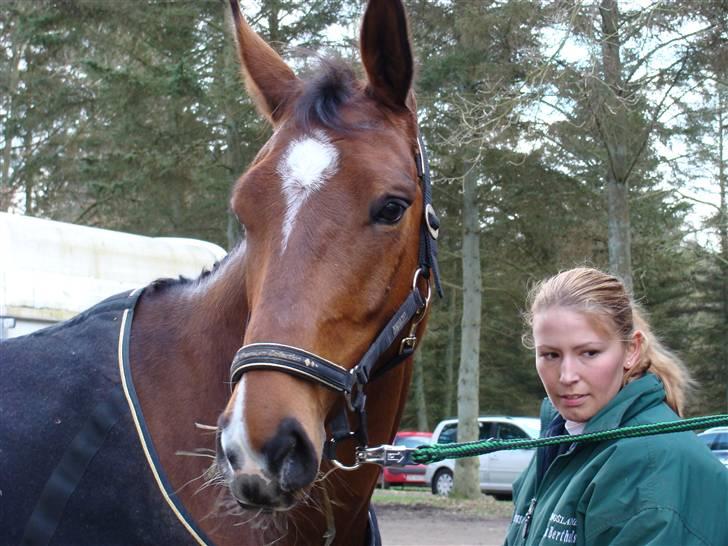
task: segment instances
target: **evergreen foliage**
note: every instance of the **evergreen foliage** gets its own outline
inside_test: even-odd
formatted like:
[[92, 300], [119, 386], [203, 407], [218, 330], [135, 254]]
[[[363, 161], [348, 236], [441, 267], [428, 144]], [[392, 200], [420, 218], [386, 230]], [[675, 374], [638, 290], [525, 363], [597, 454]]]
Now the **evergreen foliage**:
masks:
[[[611, 102], [615, 87], [605, 86], [596, 15], [600, 3], [456, 0], [409, 0], [408, 7], [419, 66], [417, 84], [421, 122], [433, 165], [435, 202], [442, 221], [440, 252], [447, 299], [434, 302], [426, 341], [417, 356], [422, 396], [412, 395], [401, 426], [430, 425], [455, 413], [462, 305], [462, 179], [468, 171], [477, 178], [483, 299], [480, 344], [480, 413], [535, 415], [543, 395], [530, 352], [521, 345], [523, 304], [530, 283], [579, 263], [609, 268], [608, 214], [605, 167], [616, 144], [625, 147], [630, 160], [629, 193], [632, 270], [635, 292], [667, 344], [679, 351], [700, 384], [688, 413], [725, 412], [728, 408], [728, 227], [725, 172], [726, 42], [726, 9], [718, 3], [656, 1], [647, 15], [626, 9], [621, 15], [623, 78], [619, 102]], [[270, 134], [243, 89], [227, 21], [227, 2], [212, 0], [109, 2], [101, 0], [14, 0], [0, 5], [0, 129], [2, 154], [0, 209], [137, 233], [197, 237], [230, 247], [238, 237], [237, 224], [228, 214], [229, 189]], [[309, 58], [295, 47], [332, 50], [354, 58], [355, 49], [347, 37], [358, 23], [360, 5], [339, 0], [262, 0], [252, 3], [251, 24], [298, 68], [305, 71]], [[564, 35], [573, 50], [556, 47]], [[708, 208], [699, 222], [695, 211]]]

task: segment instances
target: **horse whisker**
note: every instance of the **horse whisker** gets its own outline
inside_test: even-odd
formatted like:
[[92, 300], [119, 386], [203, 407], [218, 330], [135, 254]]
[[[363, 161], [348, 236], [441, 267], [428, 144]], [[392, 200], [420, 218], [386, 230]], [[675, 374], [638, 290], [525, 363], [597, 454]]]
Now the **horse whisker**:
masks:
[[218, 430], [218, 426], [208, 425], [196, 422], [194, 424], [196, 428], [203, 429], [203, 430], [216, 431]]
[[271, 542], [266, 543], [266, 545], [264, 546], [272, 546], [283, 539], [286, 536], [283, 534], [282, 533], [279, 537]]
[[[260, 509], [254, 513], [249, 519], [233, 524], [235, 526], [240, 526], [245, 525], [254, 521], [262, 513], [263, 509]], [[235, 515], [241, 515], [244, 513], [241, 509], [241, 513]]]
[[[203, 473], [198, 476], [191, 479], [186, 482], [177, 489], [175, 490], [175, 494], [179, 494], [184, 488], [196, 481], [204, 478], [206, 475], [209, 469], [206, 469]], [[196, 494], [202, 489], [204, 489], [204, 483], [202, 487], [193, 493]]]
[[332, 467], [332, 468], [325, 472], [326, 473], [319, 472], [319, 473], [314, 483], [321, 482], [327, 479], [329, 475], [333, 473], [334, 471], [339, 470], [335, 467]]
[[218, 477], [214, 477], [204, 482], [194, 493], [196, 495], [208, 488], [215, 485], [223, 485], [225, 484], [224, 480]]
[[183, 456], [198, 457], [202, 457], [214, 459], [215, 455], [214, 454], [195, 452], [188, 451], [184, 451], [180, 450], [175, 452], [176, 455]]

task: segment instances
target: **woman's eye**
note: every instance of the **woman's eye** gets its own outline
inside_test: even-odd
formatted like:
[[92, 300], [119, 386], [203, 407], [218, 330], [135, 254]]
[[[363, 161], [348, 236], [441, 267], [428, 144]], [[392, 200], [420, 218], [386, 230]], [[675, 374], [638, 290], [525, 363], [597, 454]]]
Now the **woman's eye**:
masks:
[[408, 203], [398, 199], [392, 199], [388, 201], [378, 210], [374, 216], [374, 220], [379, 223], [390, 224], [394, 224], [400, 221], [409, 205]]
[[558, 354], [554, 352], [544, 352], [540, 354], [541, 358], [548, 360], [552, 360], [558, 358]]
[[599, 351], [595, 350], [588, 350], [583, 352], [583, 354], [588, 357], [593, 357], [598, 355], [599, 353]]

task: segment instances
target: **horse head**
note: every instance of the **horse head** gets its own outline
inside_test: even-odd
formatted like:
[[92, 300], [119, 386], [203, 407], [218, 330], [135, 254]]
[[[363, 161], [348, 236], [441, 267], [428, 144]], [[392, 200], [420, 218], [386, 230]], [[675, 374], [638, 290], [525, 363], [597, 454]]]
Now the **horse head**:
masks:
[[[341, 62], [325, 62], [311, 79], [300, 80], [276, 52], [255, 33], [241, 15], [237, 0], [231, 0], [234, 31], [247, 89], [275, 132], [235, 185], [230, 205], [245, 229], [244, 283], [249, 313], [230, 399], [219, 421], [217, 464], [233, 496], [242, 506], [284, 510], [304, 496], [318, 474], [327, 437], [327, 425], [343, 407], [342, 389], [331, 388], [318, 372], [325, 368], [346, 384], [348, 372], [355, 367], [385, 328], [391, 326], [408, 295], [422, 295], [415, 317], [402, 316], [392, 342], [376, 359], [377, 363], [395, 356], [407, 329], [420, 332], [429, 292], [429, 274], [420, 270], [423, 221], [436, 237], [435, 215], [425, 213], [428, 198], [420, 185], [423, 167], [412, 86], [413, 62], [404, 9], [399, 0], [369, 0], [361, 28], [360, 50], [366, 77], [362, 82]], [[405, 396], [398, 396], [382, 441], [392, 440]]]

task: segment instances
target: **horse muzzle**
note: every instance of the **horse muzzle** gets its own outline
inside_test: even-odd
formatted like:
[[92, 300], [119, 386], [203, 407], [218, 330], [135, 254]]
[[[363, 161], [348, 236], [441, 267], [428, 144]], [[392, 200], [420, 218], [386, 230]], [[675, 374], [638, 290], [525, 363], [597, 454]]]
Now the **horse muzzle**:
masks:
[[291, 508], [313, 482], [317, 476], [320, 458], [299, 421], [289, 417], [281, 421], [275, 434], [257, 452], [245, 443], [245, 435], [238, 441], [231, 436], [235, 433], [234, 426], [221, 427], [222, 432], [218, 437], [217, 463], [234, 499], [244, 508], [281, 510]]

